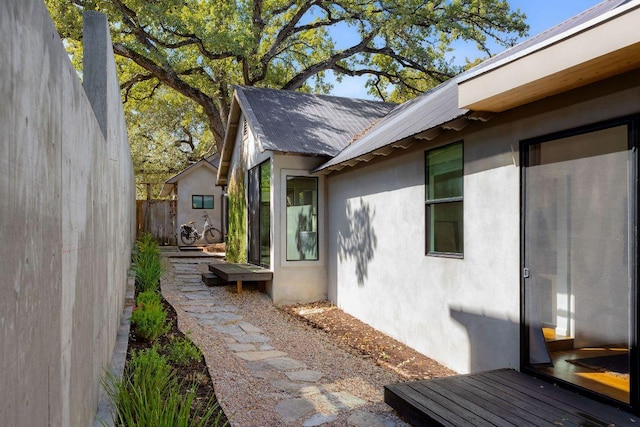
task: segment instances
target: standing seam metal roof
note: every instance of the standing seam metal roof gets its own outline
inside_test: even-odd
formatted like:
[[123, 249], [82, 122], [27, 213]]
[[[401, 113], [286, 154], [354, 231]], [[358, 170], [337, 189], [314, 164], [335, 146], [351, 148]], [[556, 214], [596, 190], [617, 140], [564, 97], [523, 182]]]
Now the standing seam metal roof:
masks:
[[451, 79], [410, 101], [399, 105], [338, 155], [315, 170], [320, 171], [352, 160], [371, 153], [377, 150], [445, 124], [468, 114], [470, 110], [458, 108], [458, 82], [471, 73], [476, 73], [496, 62], [505, 60], [521, 52], [604, 14], [632, 0], [606, 0], [589, 9], [487, 60], [473, 68]]
[[354, 137], [373, 122], [388, 113], [396, 105], [376, 101], [310, 94], [280, 90], [240, 86], [236, 86], [236, 94], [249, 125], [257, 136], [263, 150], [316, 155], [336, 156]]

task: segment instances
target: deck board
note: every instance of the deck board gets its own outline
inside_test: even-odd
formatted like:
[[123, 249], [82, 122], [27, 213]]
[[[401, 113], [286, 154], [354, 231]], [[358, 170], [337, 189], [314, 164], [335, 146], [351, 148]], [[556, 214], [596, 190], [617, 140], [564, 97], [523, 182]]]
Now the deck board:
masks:
[[430, 380], [416, 381], [385, 386], [385, 402], [415, 426], [458, 426], [465, 425], [482, 426], [486, 425], [505, 426], [544, 426], [555, 425], [588, 427], [637, 426], [640, 422], [640, 418], [626, 412], [511, 369], [503, 369], [494, 371]]

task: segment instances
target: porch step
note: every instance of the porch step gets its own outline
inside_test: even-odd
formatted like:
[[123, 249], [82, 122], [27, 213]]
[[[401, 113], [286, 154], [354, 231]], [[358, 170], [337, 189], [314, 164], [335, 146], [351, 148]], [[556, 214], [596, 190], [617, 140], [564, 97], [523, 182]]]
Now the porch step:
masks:
[[210, 286], [218, 286], [225, 285], [228, 283], [213, 273], [203, 273], [202, 276], [202, 281], [205, 285]]
[[554, 329], [550, 328], [543, 328], [544, 335], [546, 344], [549, 352], [563, 351], [570, 350], [574, 349], [574, 338], [566, 336], [556, 334]]

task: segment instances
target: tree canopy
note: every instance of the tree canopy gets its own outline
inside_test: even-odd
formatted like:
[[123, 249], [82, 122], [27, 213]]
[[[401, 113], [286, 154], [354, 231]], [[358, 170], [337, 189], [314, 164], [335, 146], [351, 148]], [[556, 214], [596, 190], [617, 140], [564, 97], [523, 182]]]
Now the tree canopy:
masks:
[[[81, 10], [97, 10], [107, 14], [111, 27], [114, 51], [117, 55], [125, 108], [129, 112], [153, 108], [152, 104], [167, 105], [166, 117], [174, 119], [172, 109], [179, 110], [184, 121], [176, 126], [171, 119], [165, 125], [172, 141], [188, 140], [194, 133], [206, 144], [214, 144], [219, 151], [223, 141], [234, 84], [327, 93], [332, 89], [331, 73], [339, 80], [345, 76], [366, 76], [369, 93], [381, 99], [399, 102], [413, 97], [462, 71], [465, 66], [455, 65], [447, 58], [453, 41], [462, 40], [476, 43], [481, 52], [490, 56], [489, 45], [510, 46], [528, 30], [521, 11], [513, 11], [506, 0], [214, 0], [45, 0], [59, 31], [78, 67], [82, 65], [78, 50], [81, 35]], [[182, 127], [190, 120], [198, 123]]]

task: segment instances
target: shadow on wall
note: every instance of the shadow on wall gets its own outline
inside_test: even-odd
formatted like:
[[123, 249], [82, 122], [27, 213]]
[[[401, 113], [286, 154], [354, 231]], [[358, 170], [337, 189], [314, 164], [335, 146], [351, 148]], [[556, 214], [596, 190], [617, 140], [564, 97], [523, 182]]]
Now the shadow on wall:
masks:
[[470, 353], [469, 358], [469, 369], [470, 373], [502, 368], [510, 368], [519, 369], [519, 352], [520, 348], [519, 337], [519, 323], [506, 319], [501, 319], [482, 313], [477, 313], [466, 311], [458, 307], [449, 307], [450, 317], [466, 328], [469, 342]]
[[369, 204], [363, 202], [361, 197], [359, 207], [354, 210], [351, 206], [351, 201], [347, 200], [346, 205], [346, 215], [348, 226], [347, 231], [338, 230], [338, 253], [340, 261], [354, 259], [356, 263], [356, 274], [359, 286], [363, 286], [368, 274], [368, 264], [373, 259], [377, 243], [377, 238], [374, 230], [371, 224], [376, 213], [371, 211]]

